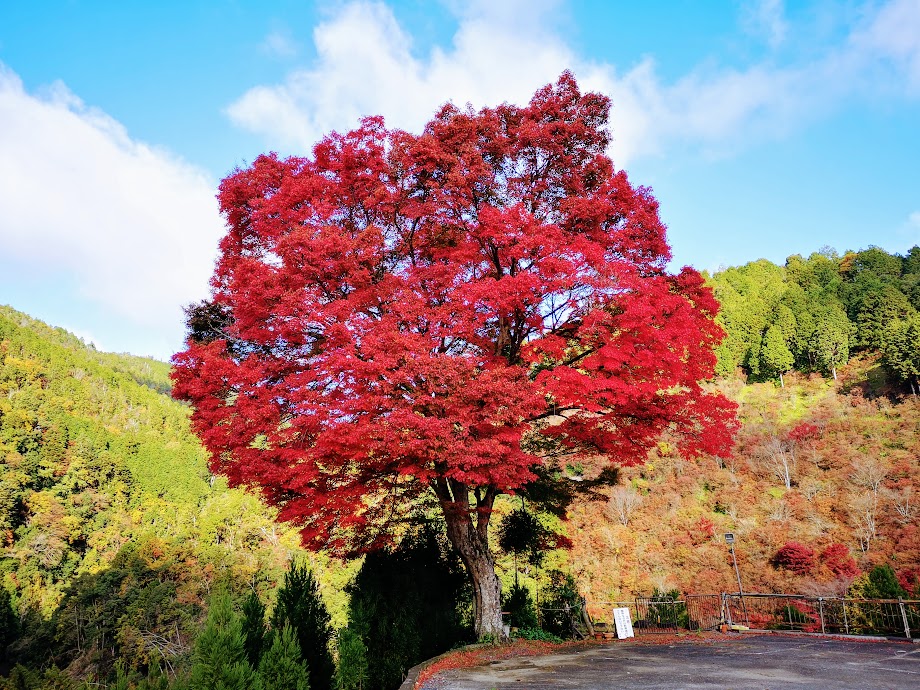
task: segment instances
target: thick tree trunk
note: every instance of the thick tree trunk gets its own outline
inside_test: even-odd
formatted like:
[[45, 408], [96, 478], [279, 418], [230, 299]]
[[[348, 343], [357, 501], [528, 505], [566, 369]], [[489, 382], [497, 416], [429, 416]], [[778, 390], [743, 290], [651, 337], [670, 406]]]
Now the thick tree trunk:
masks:
[[501, 615], [501, 585], [495, 571], [495, 565], [488, 543], [488, 525], [495, 496], [495, 491], [486, 490], [484, 494], [477, 493], [475, 507], [470, 505], [468, 486], [454, 481], [438, 480], [435, 489], [445, 517], [448, 538], [460, 556], [473, 585], [475, 625], [477, 639], [490, 638], [497, 641], [504, 637]]

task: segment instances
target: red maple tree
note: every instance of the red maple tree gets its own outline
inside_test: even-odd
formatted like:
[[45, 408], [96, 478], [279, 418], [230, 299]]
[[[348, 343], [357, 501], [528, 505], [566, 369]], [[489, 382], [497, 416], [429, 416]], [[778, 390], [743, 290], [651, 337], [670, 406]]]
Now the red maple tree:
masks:
[[193, 404], [193, 427], [211, 453], [211, 466], [236, 485], [256, 485], [282, 519], [300, 527], [306, 545], [342, 552], [376, 548], [414, 511], [437, 506], [474, 585], [477, 634], [501, 635], [500, 588], [488, 542], [489, 519], [497, 495], [519, 491], [570, 456], [621, 465], [639, 464], [665, 431], [687, 455], [728, 452], [734, 423], [734, 405], [699, 384], [712, 376], [721, 329], [712, 321], [718, 306], [696, 270], [667, 273], [669, 250], [655, 200], [647, 188], [633, 187], [607, 156], [609, 99], [599, 94], [581, 94], [571, 73], [538, 91], [527, 106], [504, 105], [475, 112], [444, 105], [419, 136], [385, 128], [382, 118], [367, 118], [352, 133], [330, 135], [314, 147], [312, 158], [262, 157], [223, 180], [218, 198], [228, 226], [212, 282], [213, 300], [190, 309], [188, 348], [174, 357], [174, 395]]

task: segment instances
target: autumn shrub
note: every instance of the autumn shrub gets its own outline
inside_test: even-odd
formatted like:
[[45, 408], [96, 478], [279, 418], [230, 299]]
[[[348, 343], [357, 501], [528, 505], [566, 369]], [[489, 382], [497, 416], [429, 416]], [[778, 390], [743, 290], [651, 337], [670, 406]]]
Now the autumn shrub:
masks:
[[854, 578], [859, 572], [855, 559], [850, 554], [849, 550], [845, 545], [838, 543], [834, 543], [824, 549], [820, 554], [820, 560], [835, 576], [845, 578]]
[[920, 568], [905, 568], [898, 571], [897, 576], [898, 581], [902, 588], [914, 598], [920, 598]]
[[785, 569], [800, 575], [804, 575], [810, 573], [815, 564], [815, 555], [814, 550], [798, 542], [790, 541], [778, 550], [771, 560], [771, 564], [775, 567]]
[[691, 540], [694, 545], [698, 546], [705, 543], [710, 540], [715, 533], [715, 523], [710, 519], [705, 516], [701, 516], [693, 525], [691, 533]]
[[794, 602], [781, 608], [777, 611], [779, 622], [771, 626], [773, 629], [786, 630], [802, 630], [808, 632], [815, 632], [817, 623], [817, 614], [813, 608], [800, 602]]

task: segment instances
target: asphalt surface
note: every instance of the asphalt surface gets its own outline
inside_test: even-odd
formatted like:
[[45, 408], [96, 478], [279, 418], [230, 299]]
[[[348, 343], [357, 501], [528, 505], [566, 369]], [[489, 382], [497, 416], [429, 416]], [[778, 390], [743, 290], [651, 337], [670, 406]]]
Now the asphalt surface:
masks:
[[443, 671], [424, 684], [424, 690], [560, 689], [575, 688], [586, 690], [615, 688], [624, 690], [647, 689], [769, 689], [789, 688], [867, 690], [895, 688], [920, 688], [920, 645], [907, 642], [876, 642], [808, 637], [793, 637], [745, 634], [735, 638], [653, 645], [625, 641], [545, 656], [515, 658], [472, 668]]

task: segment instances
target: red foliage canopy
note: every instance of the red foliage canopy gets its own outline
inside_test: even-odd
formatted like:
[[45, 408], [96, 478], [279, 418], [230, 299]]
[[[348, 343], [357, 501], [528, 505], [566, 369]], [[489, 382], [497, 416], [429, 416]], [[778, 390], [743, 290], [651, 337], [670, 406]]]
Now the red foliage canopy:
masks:
[[686, 455], [729, 451], [735, 407], [720, 395], [704, 391], [699, 382], [712, 376], [720, 328], [712, 322], [718, 305], [697, 272], [688, 268], [673, 276], [665, 270], [670, 256], [656, 202], [648, 189], [632, 186], [606, 155], [608, 98], [580, 91], [569, 73], [540, 90], [526, 107], [507, 105], [475, 112], [445, 105], [419, 136], [385, 128], [382, 118], [367, 118], [356, 131], [328, 136], [315, 147], [312, 158], [261, 157], [221, 182], [219, 200], [227, 224], [204, 322], [193, 326], [187, 349], [174, 357], [175, 395], [194, 404], [193, 427], [211, 453], [212, 467], [237, 484], [258, 485], [283, 518], [300, 526], [306, 542], [336, 548], [372, 547], [383, 521], [395, 518], [429, 489], [469, 487], [481, 512], [489, 510], [496, 494], [522, 488], [549, 454], [604, 455], [611, 463], [638, 464], [664, 431], [673, 435]]
[[814, 568], [815, 562], [815, 555], [814, 550], [798, 542], [790, 541], [780, 548], [774, 556], [772, 562], [774, 566], [784, 568], [798, 574], [807, 574]]
[[820, 430], [817, 425], [806, 422], [801, 422], [794, 427], [789, 433], [788, 436], [790, 440], [799, 442], [815, 438], [819, 435]]
[[823, 564], [835, 575], [839, 577], [852, 578], [856, 576], [859, 572], [855, 559], [851, 555], [848, 547], [843, 544], [837, 543], [833, 543], [827, 547], [821, 552], [820, 557]]

